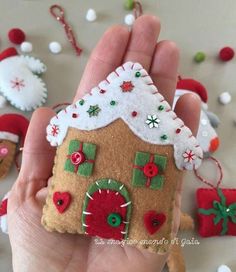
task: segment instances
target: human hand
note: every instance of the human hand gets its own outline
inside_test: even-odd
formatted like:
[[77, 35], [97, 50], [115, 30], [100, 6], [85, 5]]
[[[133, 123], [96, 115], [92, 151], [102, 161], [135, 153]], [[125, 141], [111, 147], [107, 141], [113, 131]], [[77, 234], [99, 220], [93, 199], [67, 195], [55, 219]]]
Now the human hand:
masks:
[[[78, 272], [101, 272], [106, 271], [121, 272], [141, 272], [145, 271], [154, 272], [161, 271], [167, 259], [167, 254], [161, 255], [138, 249], [127, 245], [123, 247], [116, 245], [96, 245], [93, 238], [82, 235], [51, 233], [47, 232], [41, 225], [42, 208], [45, 202], [48, 181], [51, 176], [55, 151], [46, 140], [46, 127], [54, 113], [49, 108], [42, 108], [35, 111], [31, 120], [23, 151], [23, 158], [21, 170], [11, 192], [8, 203], [8, 217], [9, 233], [13, 256], [13, 271], [22, 272], [28, 271], [32, 272], [37, 271], [57, 272], [61, 271]], [[84, 94], [84, 90], [89, 90], [95, 86], [117, 67], [126, 61], [139, 62], [148, 71], [159, 90], [170, 104], [172, 104], [175, 90], [179, 55], [178, 50], [173, 42], [163, 41], [156, 43], [160, 30], [160, 23], [156, 17], [145, 15], [137, 19], [131, 32], [121, 26], [112, 27], [106, 32], [92, 53], [87, 65], [75, 97], [75, 101]], [[193, 132], [196, 136], [199, 121], [200, 99], [194, 94], [186, 94], [179, 99], [175, 108], [177, 114]], [[180, 182], [176, 195], [175, 214], [173, 229], [173, 234], [176, 235], [179, 226], [181, 194], [182, 183]]]

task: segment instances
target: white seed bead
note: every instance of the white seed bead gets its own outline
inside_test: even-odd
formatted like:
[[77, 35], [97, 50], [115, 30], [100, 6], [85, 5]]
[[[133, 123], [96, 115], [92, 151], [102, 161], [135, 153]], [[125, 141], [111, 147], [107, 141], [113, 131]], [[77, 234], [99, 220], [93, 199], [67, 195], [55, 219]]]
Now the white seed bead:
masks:
[[125, 24], [130, 25], [128, 26], [132, 26], [135, 20], [135, 18], [133, 14], [127, 14], [124, 19]]
[[32, 43], [28, 42], [22, 42], [20, 46], [21, 51], [25, 53], [29, 53], [32, 52], [33, 48], [33, 47]]
[[229, 267], [225, 265], [222, 265], [218, 267], [217, 272], [232, 272], [230, 268]]
[[49, 49], [53, 54], [57, 54], [61, 52], [62, 49], [61, 44], [55, 41], [53, 43], [52, 41], [49, 45]]
[[232, 100], [230, 93], [226, 92], [223, 92], [219, 97], [219, 102], [224, 105], [225, 105], [231, 102], [231, 98]]
[[97, 15], [95, 10], [93, 9], [89, 9], [87, 12], [86, 16], [86, 20], [90, 22], [94, 22], [97, 18]]

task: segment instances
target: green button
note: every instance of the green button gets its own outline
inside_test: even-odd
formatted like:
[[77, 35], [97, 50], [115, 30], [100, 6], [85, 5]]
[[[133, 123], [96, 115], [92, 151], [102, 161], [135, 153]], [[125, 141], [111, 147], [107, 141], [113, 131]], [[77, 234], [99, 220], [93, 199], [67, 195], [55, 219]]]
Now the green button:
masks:
[[114, 213], [112, 213], [108, 215], [107, 220], [108, 224], [113, 227], [118, 227], [121, 223], [121, 219], [122, 221], [120, 214]]

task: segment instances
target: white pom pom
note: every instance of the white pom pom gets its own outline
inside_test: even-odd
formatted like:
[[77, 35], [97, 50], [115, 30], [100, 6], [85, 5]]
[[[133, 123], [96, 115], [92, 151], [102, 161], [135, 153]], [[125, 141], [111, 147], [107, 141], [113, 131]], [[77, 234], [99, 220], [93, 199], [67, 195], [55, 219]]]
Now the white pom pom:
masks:
[[92, 22], [96, 20], [97, 18], [96, 11], [93, 9], [89, 9], [87, 12], [86, 16], [86, 20], [90, 22]]
[[22, 42], [20, 46], [21, 51], [25, 53], [29, 53], [32, 52], [33, 48], [33, 47], [32, 43], [28, 42]]
[[230, 268], [229, 267], [225, 265], [222, 265], [218, 267], [217, 272], [232, 272]]
[[126, 24], [130, 26], [133, 25], [133, 24], [135, 20], [135, 18], [133, 14], [127, 14], [125, 17], [124, 21], [125, 23]]
[[6, 105], [6, 101], [5, 97], [1, 96], [0, 97], [0, 108], [4, 108]]
[[228, 92], [224, 92], [218, 97], [220, 98], [218, 98], [220, 103], [224, 105], [225, 105], [231, 102], [232, 99], [230, 94]]
[[49, 49], [53, 54], [57, 54], [61, 52], [62, 49], [61, 44], [55, 41], [53, 43], [52, 41], [49, 45]]

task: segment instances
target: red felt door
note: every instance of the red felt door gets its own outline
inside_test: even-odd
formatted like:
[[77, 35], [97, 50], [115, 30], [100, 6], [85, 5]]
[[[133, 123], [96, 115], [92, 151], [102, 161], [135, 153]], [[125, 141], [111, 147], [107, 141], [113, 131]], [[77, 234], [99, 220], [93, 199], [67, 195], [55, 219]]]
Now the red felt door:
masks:
[[93, 236], [98, 236], [102, 238], [120, 240], [124, 239], [125, 235], [127, 211], [127, 207], [125, 199], [119, 192], [107, 189], [100, 189], [92, 194], [88, 202], [86, 211], [87, 213], [85, 218], [86, 230], [87, 234]]

